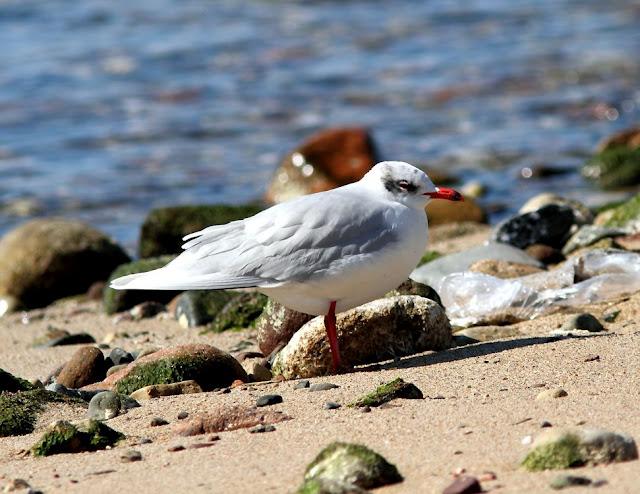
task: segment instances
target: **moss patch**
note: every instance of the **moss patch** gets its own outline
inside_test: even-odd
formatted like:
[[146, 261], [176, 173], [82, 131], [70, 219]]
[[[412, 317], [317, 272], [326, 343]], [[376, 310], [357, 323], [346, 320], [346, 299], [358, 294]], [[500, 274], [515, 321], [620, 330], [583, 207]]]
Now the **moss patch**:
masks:
[[[104, 310], [107, 314], [111, 314], [129, 309], [140, 303], [148, 301], [154, 301], [162, 303], [167, 303], [177, 295], [180, 291], [154, 290], [116, 290], [108, 287], [108, 282], [103, 295]], [[174, 256], [162, 256], [154, 258], [139, 260], [120, 265], [116, 270], [112, 272], [109, 278], [109, 282], [114, 279], [126, 275], [144, 272], [163, 267], [176, 257]]]
[[33, 385], [32, 385], [27, 381], [21, 378], [17, 377], [2, 369], [0, 369], [0, 392], [12, 392], [25, 391], [33, 389]]
[[597, 154], [586, 163], [583, 168], [583, 175], [594, 180], [603, 188], [616, 188], [635, 185], [640, 183], [640, 148], [633, 149], [623, 145], [607, 149]]
[[88, 420], [76, 426], [66, 421], [59, 421], [52, 425], [44, 434], [38, 442], [33, 446], [31, 450], [34, 456], [47, 456], [64, 453], [72, 453], [84, 451], [93, 451], [105, 448], [114, 444], [125, 437], [123, 434], [96, 420]]
[[552, 469], [565, 469], [580, 466], [585, 464], [585, 460], [581, 452], [580, 441], [578, 437], [571, 434], [567, 434], [558, 440], [542, 444], [536, 447], [530, 451], [522, 462], [522, 466], [529, 471], [538, 471]]
[[421, 391], [414, 384], [405, 382], [402, 378], [398, 378], [390, 382], [382, 385], [373, 392], [362, 397], [348, 406], [352, 407], [377, 406], [397, 398], [414, 399], [423, 399], [424, 397]]
[[256, 322], [262, 313], [267, 303], [268, 299], [265, 295], [257, 292], [247, 292], [231, 299], [216, 316], [212, 322], [205, 331], [218, 333], [229, 330], [237, 330], [255, 327]]
[[442, 256], [442, 254], [436, 251], [426, 251], [423, 255], [418, 263], [417, 267], [421, 266], [430, 262]]
[[638, 194], [624, 203], [610, 210], [609, 214], [611, 215], [604, 226], [615, 227], [622, 227], [632, 221], [640, 221], [640, 194]]

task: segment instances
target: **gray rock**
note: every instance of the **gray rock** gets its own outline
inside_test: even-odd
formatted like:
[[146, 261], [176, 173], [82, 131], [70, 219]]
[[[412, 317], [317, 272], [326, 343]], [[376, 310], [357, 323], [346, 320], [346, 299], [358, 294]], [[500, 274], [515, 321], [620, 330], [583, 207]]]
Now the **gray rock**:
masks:
[[153, 418], [152, 418], [149, 424], [152, 427], [158, 427], [168, 425], [169, 423], [168, 421], [160, 417], [155, 417]]
[[562, 474], [557, 476], [551, 481], [549, 485], [552, 489], [559, 490], [563, 489], [567, 487], [578, 486], [584, 486], [592, 484], [592, 480], [587, 477], [570, 475], [566, 474]]
[[482, 488], [477, 478], [467, 475], [458, 477], [443, 490], [443, 494], [474, 494], [483, 492]]
[[300, 380], [295, 384], [293, 388], [294, 390], [301, 389], [309, 388], [310, 387], [310, 383], [309, 380], [303, 379], [301, 380]]
[[565, 322], [560, 329], [564, 331], [581, 330], [592, 332], [600, 332], [606, 330], [596, 317], [588, 313], [582, 313], [571, 317]]
[[553, 204], [548, 204], [534, 211], [518, 215], [504, 221], [497, 226], [492, 235], [492, 240], [515, 246], [522, 249], [534, 244], [542, 244], [557, 248], [561, 248], [570, 236], [572, 227], [576, 222], [575, 215], [571, 207]]
[[340, 386], [331, 383], [323, 382], [321, 383], [315, 383], [310, 385], [309, 387], [309, 391], [312, 392], [324, 391], [337, 388]]
[[142, 453], [136, 450], [126, 450], [120, 457], [122, 462], [132, 462], [141, 461], [142, 459]]
[[330, 410], [337, 409], [341, 407], [342, 406], [338, 403], [332, 401], [328, 401], [323, 404], [323, 409]]
[[259, 433], [272, 432], [276, 430], [276, 426], [269, 424], [260, 424], [248, 429], [249, 434], [250, 433]]
[[134, 358], [132, 354], [122, 349], [122, 348], [117, 347], [112, 349], [109, 355], [108, 359], [108, 363], [112, 366], [116, 366], [129, 363], [134, 361]]
[[282, 396], [274, 394], [268, 394], [259, 397], [256, 401], [256, 407], [260, 407], [268, 406], [284, 402]]
[[57, 346], [61, 346], [83, 344], [91, 344], [96, 342], [92, 335], [85, 332], [77, 333], [71, 333], [65, 330], [57, 330], [53, 328], [48, 329], [47, 333], [43, 339], [33, 343], [35, 347], [47, 348]]
[[604, 238], [614, 237], [628, 233], [626, 229], [617, 227], [607, 227], [592, 225], [583, 225], [571, 236], [562, 249], [562, 252], [565, 256], [580, 248], [591, 245]]
[[122, 405], [120, 398], [116, 393], [109, 391], [105, 391], [97, 394], [93, 397], [89, 403], [88, 414], [89, 418], [99, 420], [108, 420], [119, 415]]
[[543, 264], [527, 254], [522, 250], [507, 244], [492, 242], [461, 252], [441, 257], [418, 268], [411, 273], [410, 278], [421, 283], [438, 288], [441, 279], [448, 275], [453, 273], [467, 271], [472, 264], [480, 260], [491, 259], [526, 264], [542, 268]]
[[[337, 315], [337, 331], [341, 354], [344, 362], [349, 365], [361, 365], [429, 350], [448, 348], [453, 342], [450, 325], [442, 307], [429, 299], [416, 296], [401, 296], [377, 300]], [[328, 374], [333, 366], [322, 316], [318, 317], [305, 324], [294, 336], [284, 349], [276, 356], [272, 369], [273, 374], [280, 374], [289, 379], [300, 377], [313, 377]]]

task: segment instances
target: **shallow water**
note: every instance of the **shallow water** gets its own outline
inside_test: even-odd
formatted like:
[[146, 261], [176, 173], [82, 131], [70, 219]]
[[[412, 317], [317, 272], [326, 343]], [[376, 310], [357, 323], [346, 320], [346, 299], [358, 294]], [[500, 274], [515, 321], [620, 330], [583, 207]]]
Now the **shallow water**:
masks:
[[[28, 217], [54, 214], [83, 219], [112, 235], [131, 250], [135, 245], [139, 227], [150, 207], [184, 203], [220, 202], [241, 203], [261, 196], [281, 156], [313, 131], [330, 125], [356, 124], [370, 127], [383, 157], [451, 169], [465, 181], [480, 180], [490, 191], [483, 200], [496, 220], [518, 208], [526, 198], [546, 189], [585, 198], [593, 189], [579, 177], [577, 168], [602, 136], [640, 121], [640, 3], [629, 1], [541, 0], [528, 2], [504, 0], [468, 1], [243, 1], [46, 1], [11, 0], [0, 4], [0, 205], [15, 205], [0, 215], [0, 234]], [[570, 171], [547, 179], [521, 179], [521, 170], [541, 163]], [[17, 199], [27, 199], [24, 210], [15, 207]]]

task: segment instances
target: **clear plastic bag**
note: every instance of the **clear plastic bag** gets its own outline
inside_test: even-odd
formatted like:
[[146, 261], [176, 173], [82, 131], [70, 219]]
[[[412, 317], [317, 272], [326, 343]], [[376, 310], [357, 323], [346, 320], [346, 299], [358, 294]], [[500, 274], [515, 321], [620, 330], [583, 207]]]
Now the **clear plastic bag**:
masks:
[[534, 318], [566, 306], [579, 306], [609, 299], [640, 290], [640, 254], [625, 251], [595, 250], [566, 261], [554, 270], [512, 279], [501, 279], [481, 273], [469, 272], [454, 273], [443, 278], [436, 288], [445, 307], [452, 324], [459, 326], [468, 326], [479, 323], [512, 322]]

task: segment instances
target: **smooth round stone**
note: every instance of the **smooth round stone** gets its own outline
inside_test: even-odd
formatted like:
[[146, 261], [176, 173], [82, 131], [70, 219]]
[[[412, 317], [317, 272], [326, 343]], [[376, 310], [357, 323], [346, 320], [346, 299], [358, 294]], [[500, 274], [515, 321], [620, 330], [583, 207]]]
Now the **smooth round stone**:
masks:
[[273, 394], [264, 395], [259, 397], [256, 401], [256, 407], [261, 407], [268, 406], [284, 402], [282, 396]]
[[162, 418], [158, 417], [153, 417], [150, 422], [150, 426], [155, 427], [167, 425], [170, 423], [168, 421]]
[[340, 386], [330, 383], [323, 382], [321, 383], [315, 383], [309, 386], [309, 392], [326, 391], [332, 389], [338, 388]]
[[591, 332], [600, 332], [606, 330], [596, 317], [588, 313], [583, 313], [572, 317], [562, 325], [561, 330], [567, 331], [576, 330], [585, 330]]
[[179, 420], [183, 420], [187, 418], [188, 418], [189, 414], [187, 413], [189, 412], [183, 411], [177, 415], [177, 419]]
[[119, 347], [114, 347], [111, 351], [108, 358], [109, 358], [113, 366], [124, 365], [122, 364], [127, 364], [134, 361], [134, 357], [130, 353]]
[[88, 414], [89, 418], [99, 420], [108, 420], [119, 415], [122, 405], [121, 401], [118, 395], [111, 391], [106, 391], [98, 393], [94, 396], [89, 403]]

